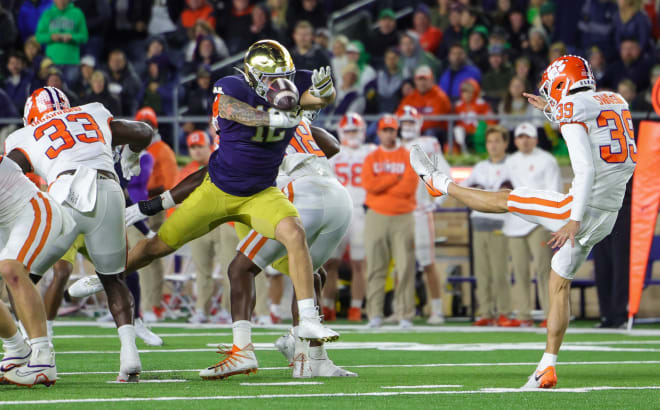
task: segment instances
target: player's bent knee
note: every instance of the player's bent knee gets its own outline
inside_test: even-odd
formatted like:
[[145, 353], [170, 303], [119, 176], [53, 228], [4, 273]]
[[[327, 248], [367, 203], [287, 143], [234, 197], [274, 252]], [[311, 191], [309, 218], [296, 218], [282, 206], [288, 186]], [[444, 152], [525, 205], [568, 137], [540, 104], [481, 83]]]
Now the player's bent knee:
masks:
[[20, 262], [13, 260], [5, 260], [0, 262], [0, 273], [7, 284], [10, 287], [17, 285], [20, 280], [21, 276], [27, 273], [24, 266]]
[[228, 274], [230, 283], [238, 283], [242, 279], [244, 275], [251, 273], [255, 276], [260, 270], [249, 258], [242, 253], [238, 252], [237, 254], [231, 262], [228, 268]]
[[276, 239], [282, 243], [285, 247], [296, 246], [306, 243], [306, 236], [304, 228], [299, 218], [295, 217], [287, 217], [278, 223], [276, 230]]
[[159, 258], [167, 255], [175, 251], [175, 249], [166, 244], [157, 234], [154, 238], [146, 239], [145, 250], [146, 255], [152, 258]]

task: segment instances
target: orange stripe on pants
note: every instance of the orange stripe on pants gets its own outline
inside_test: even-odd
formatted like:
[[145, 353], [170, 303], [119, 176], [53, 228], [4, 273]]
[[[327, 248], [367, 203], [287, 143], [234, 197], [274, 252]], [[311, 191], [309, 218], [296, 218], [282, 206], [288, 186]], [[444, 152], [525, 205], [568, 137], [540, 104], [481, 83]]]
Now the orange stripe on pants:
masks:
[[26, 266], [29, 271], [33, 262], [42, 250], [49, 236], [51, 228], [52, 218], [52, 211], [51, 207], [49, 203], [39, 191], [38, 195], [44, 205], [46, 212], [46, 225], [43, 232], [39, 243], [34, 253], [33, 253]]
[[508, 198], [509, 201], [525, 204], [532, 204], [545, 206], [557, 208], [560, 208], [566, 205], [572, 201], [573, 197], [569, 196], [560, 202], [544, 199], [533, 197], [521, 197], [516, 195], [510, 194]]
[[25, 243], [19, 252], [18, 257], [18, 261], [24, 262], [24, 261], [29, 250], [36, 238], [41, 221], [41, 211], [35, 197], [30, 200], [34, 213], [34, 220], [32, 225], [27, 239]]
[[561, 214], [556, 214], [535, 210], [524, 209], [511, 206], [508, 207], [509, 212], [514, 212], [526, 215], [538, 216], [547, 218], [560, 220], [567, 219], [570, 215], [571, 211], [569, 210]]
[[245, 242], [241, 247], [239, 250], [240, 252], [245, 254], [245, 250], [249, 247], [251, 241], [256, 237], [257, 233], [258, 232], [254, 231], [249, 236]]
[[251, 261], [254, 257], [263, 246], [266, 242], [269, 239], [265, 237], [262, 237], [257, 243], [249, 254], [248, 257]]

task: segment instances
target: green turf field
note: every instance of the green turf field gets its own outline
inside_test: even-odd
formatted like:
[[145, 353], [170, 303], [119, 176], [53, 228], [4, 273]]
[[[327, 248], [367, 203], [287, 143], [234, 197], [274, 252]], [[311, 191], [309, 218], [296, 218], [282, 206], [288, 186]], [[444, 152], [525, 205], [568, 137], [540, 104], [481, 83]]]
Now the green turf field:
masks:
[[[101, 409], [106, 408], [148, 409], [265, 408], [457, 408], [660, 408], [660, 325], [639, 326], [632, 334], [622, 331], [598, 332], [590, 328], [593, 323], [573, 323], [558, 363], [558, 387], [552, 391], [527, 392], [518, 390], [533, 370], [542, 353], [545, 337], [542, 329], [500, 331], [457, 324], [437, 327], [417, 326], [413, 330], [401, 331], [394, 327], [371, 331], [358, 326], [344, 325], [333, 326], [342, 333], [340, 341], [329, 345], [329, 355], [337, 364], [359, 373], [359, 378], [331, 379], [293, 379], [283, 356], [271, 346], [286, 326], [253, 329], [260, 369], [256, 375], [241, 375], [220, 381], [202, 381], [196, 372], [221, 358], [215, 352], [215, 344], [231, 344], [231, 328], [218, 326], [196, 327], [173, 322], [154, 326], [153, 330], [163, 337], [165, 346], [149, 347], [138, 341], [144, 370], [139, 384], [112, 384], [119, 367], [119, 342], [114, 328], [87, 321], [61, 322], [55, 329], [55, 345], [60, 380], [52, 387], [38, 386], [31, 389], [0, 385], [0, 404], [31, 408]], [[306, 383], [301, 385], [267, 385], [267, 383]]]

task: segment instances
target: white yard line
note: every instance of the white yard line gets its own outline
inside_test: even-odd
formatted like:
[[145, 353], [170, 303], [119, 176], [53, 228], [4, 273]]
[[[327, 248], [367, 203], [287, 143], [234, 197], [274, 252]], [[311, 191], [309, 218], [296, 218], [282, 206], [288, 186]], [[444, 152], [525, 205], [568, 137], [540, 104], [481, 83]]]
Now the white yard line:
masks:
[[322, 385], [325, 383], [321, 382], [272, 382], [256, 383], [247, 382], [243, 383], [240, 383], [241, 386], [288, 386], [309, 385]]
[[[538, 364], [537, 362], [506, 362], [502, 363], [451, 363], [419, 364], [369, 365], [343, 365], [340, 367], [351, 368], [404, 368], [427, 367], [479, 367], [502, 366], [534, 366]], [[660, 361], [595, 361], [593, 362], [558, 362], [558, 366], [580, 365], [655, 365], [660, 364]], [[94, 372], [58, 372], [58, 376], [81, 375], [88, 375], [117, 374], [117, 371], [96, 371]], [[155, 373], [199, 372], [200, 369], [179, 369], [175, 370], [144, 370], [142, 374]], [[284, 370], [290, 370], [290, 367], [268, 367], [264, 368], [259, 368], [259, 371]]]
[[220, 396], [195, 396], [191, 397], [179, 396], [166, 397], [118, 398], [98, 398], [76, 399], [40, 400], [0, 401], [0, 405], [23, 405], [89, 403], [110, 402], [133, 402], [156, 401], [188, 401], [211, 400], [233, 400], [256, 399], [301, 398], [355, 397], [407, 396], [428, 395], [456, 395], [479, 394], [497, 394], [510, 393], [523, 394], [546, 393], [584, 393], [596, 391], [617, 390], [660, 390], [660, 386], [621, 387], [609, 386], [599, 386], [597, 387], [544, 389], [529, 390], [501, 388], [490, 388], [462, 391], [458, 390], [444, 391], [408, 391], [386, 392], [344, 393], [322, 393], [300, 394], [275, 394]]
[[417, 389], [440, 388], [460, 388], [464, 386], [462, 385], [407, 385], [409, 386], [403, 385], [399, 385], [401, 386], [381, 386], [381, 389]]
[[[183, 379], [148, 379], [146, 380], [140, 380], [139, 383], [177, 383], [186, 382], [189, 380]], [[108, 381], [105, 383], [112, 384], [126, 384], [126, 382], [112, 381]]]

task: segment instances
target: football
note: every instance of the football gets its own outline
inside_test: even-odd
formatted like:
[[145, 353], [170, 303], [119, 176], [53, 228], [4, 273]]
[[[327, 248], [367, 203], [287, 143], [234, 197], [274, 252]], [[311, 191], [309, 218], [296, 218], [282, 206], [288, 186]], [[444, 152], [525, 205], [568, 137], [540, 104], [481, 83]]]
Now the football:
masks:
[[295, 84], [290, 80], [282, 78], [277, 78], [270, 83], [266, 95], [267, 101], [274, 107], [279, 110], [288, 111], [293, 109], [298, 105], [299, 99], [299, 92]]

